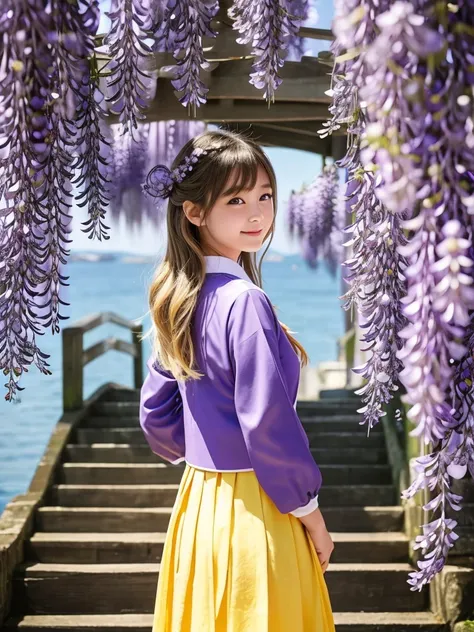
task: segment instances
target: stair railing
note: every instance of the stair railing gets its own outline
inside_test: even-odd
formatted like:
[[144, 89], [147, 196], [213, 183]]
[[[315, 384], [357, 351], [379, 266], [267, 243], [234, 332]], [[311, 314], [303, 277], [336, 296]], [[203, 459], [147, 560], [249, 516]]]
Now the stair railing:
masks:
[[[143, 330], [142, 324], [137, 321], [132, 321], [108, 311], [87, 315], [70, 326], [63, 329], [62, 334], [63, 358], [63, 411], [70, 411], [82, 408], [83, 402], [84, 367], [88, 363], [112, 349], [120, 350], [134, 357], [134, 388], [140, 388], [143, 382], [142, 353], [141, 337]], [[84, 334], [105, 323], [115, 323], [132, 331], [132, 343], [111, 336], [84, 349]]]

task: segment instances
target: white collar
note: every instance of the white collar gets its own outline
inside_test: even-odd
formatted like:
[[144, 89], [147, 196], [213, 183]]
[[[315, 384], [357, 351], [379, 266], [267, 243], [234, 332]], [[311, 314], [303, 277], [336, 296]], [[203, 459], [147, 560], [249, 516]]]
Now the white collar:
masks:
[[232, 259], [224, 256], [212, 256], [206, 255], [204, 258], [206, 262], [206, 273], [227, 273], [249, 281], [254, 283], [241, 265]]

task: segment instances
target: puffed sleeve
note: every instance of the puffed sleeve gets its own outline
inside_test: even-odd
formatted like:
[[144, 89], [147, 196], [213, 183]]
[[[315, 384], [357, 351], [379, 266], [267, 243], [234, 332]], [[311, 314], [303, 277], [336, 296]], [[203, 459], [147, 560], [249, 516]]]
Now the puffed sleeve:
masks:
[[147, 441], [152, 451], [174, 465], [185, 460], [185, 446], [183, 412], [183, 404], [177, 381], [170, 372], [166, 371], [150, 356], [147, 363], [148, 371], [140, 391], [139, 421]]
[[235, 379], [235, 391], [234, 395], [236, 410], [252, 466], [263, 489], [273, 501], [281, 513], [290, 513], [298, 517], [305, 516], [318, 507], [318, 493], [322, 483], [322, 475], [310, 451], [308, 438], [289, 395], [279, 351], [279, 336], [285, 334], [277, 319], [268, 296], [259, 289], [248, 289], [237, 297], [231, 308], [228, 321], [228, 343]]

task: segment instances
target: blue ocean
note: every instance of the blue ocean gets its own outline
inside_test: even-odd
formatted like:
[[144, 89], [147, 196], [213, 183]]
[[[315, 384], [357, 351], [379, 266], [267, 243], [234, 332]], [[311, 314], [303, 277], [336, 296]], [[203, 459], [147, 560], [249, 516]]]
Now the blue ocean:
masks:
[[[23, 376], [18, 384], [26, 389], [18, 393], [16, 402], [9, 403], [4, 400], [6, 390], [2, 382], [3, 394], [0, 404], [0, 514], [13, 496], [26, 491], [49, 439], [52, 429], [62, 414], [62, 346], [61, 333], [53, 335], [48, 331], [37, 339], [40, 349], [50, 355], [49, 362], [52, 375], [42, 375], [33, 364]], [[313, 366], [321, 362], [336, 359], [337, 341], [344, 331], [344, 311], [339, 297], [342, 293], [340, 276], [333, 278], [322, 263], [316, 270], [310, 269], [298, 255], [280, 256], [273, 252], [272, 257], [262, 265], [264, 288], [278, 309], [278, 318], [291, 328], [308, 353]], [[62, 273], [69, 276], [69, 287], [64, 288], [60, 297], [71, 305], [62, 308], [62, 315], [69, 317], [62, 322], [62, 328], [72, 325], [80, 318], [93, 313], [110, 310], [132, 320], [143, 319], [144, 331], [150, 326], [147, 299], [148, 287], [153, 273], [154, 263], [126, 260], [126, 253], [115, 253], [115, 259], [98, 261], [70, 261]], [[112, 380], [132, 387], [133, 366], [131, 357], [113, 349], [87, 365], [84, 370], [84, 398], [88, 397], [104, 382]], [[131, 341], [131, 332], [115, 325], [105, 324], [85, 335], [84, 342], [85, 348], [111, 335]], [[144, 343], [144, 371], [150, 348], [150, 339]]]

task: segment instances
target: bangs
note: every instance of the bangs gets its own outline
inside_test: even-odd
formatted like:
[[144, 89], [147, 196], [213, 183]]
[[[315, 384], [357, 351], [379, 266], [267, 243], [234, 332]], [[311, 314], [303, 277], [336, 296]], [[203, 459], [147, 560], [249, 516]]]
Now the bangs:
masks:
[[239, 192], [253, 189], [256, 185], [258, 174], [258, 168], [261, 166], [267, 173], [271, 182], [272, 179], [267, 166], [260, 158], [260, 157], [247, 148], [234, 148], [224, 151], [217, 155], [210, 166], [212, 173], [212, 180], [210, 184], [209, 196], [208, 200], [209, 206], [213, 206], [219, 197], [233, 195]]

